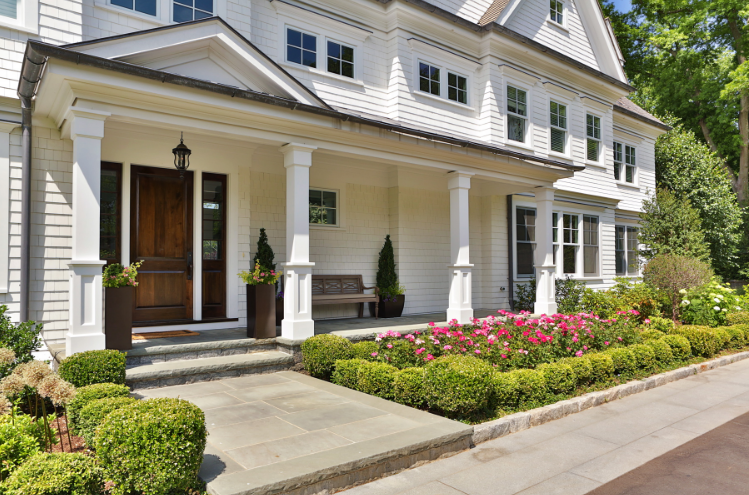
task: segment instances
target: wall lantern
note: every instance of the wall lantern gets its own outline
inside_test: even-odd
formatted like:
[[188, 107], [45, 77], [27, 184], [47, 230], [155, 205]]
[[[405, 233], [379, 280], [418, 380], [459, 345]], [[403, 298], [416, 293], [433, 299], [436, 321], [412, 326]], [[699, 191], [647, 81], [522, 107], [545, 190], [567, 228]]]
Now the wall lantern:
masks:
[[183, 143], [183, 133], [181, 133], [180, 144], [175, 147], [172, 151], [174, 155], [174, 164], [176, 168], [180, 173], [180, 178], [184, 178], [184, 171], [189, 168], [189, 158], [191, 154], [191, 150]]

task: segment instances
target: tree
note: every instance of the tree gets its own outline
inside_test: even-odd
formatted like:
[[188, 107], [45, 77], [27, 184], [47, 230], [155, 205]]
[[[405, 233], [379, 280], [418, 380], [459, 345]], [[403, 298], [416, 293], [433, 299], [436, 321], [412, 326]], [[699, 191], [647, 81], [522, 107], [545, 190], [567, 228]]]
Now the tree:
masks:
[[398, 278], [395, 270], [396, 264], [395, 264], [393, 247], [390, 239], [390, 235], [388, 234], [385, 239], [384, 244], [379, 254], [378, 266], [378, 270], [376, 278], [376, 285], [380, 291], [381, 294], [393, 288], [398, 285]]
[[672, 313], [674, 322], [678, 320], [681, 299], [679, 291], [701, 286], [709, 282], [712, 276], [712, 272], [707, 264], [692, 257], [669, 254], [660, 254], [648, 262], [643, 272], [643, 277], [645, 282], [665, 292], [668, 296], [672, 304]]
[[655, 195], [643, 202], [643, 211], [640, 215], [641, 221], [641, 228], [638, 241], [645, 246], [639, 253], [644, 260], [650, 260], [659, 255], [671, 254], [690, 257], [709, 262], [709, 251], [706, 243], [701, 221], [697, 211], [686, 197], [678, 197], [666, 189], [659, 189]]
[[659, 137], [655, 145], [656, 179], [658, 187], [669, 189], [676, 197], [688, 199], [699, 215], [705, 238], [708, 244], [713, 267], [718, 274], [727, 277], [734, 275], [738, 267], [737, 252], [741, 239], [742, 212], [732, 188], [731, 180], [722, 165], [722, 160], [705, 145], [698, 140], [693, 132], [678, 124], [669, 132]]
[[274, 252], [268, 242], [268, 237], [264, 228], [260, 228], [260, 235], [257, 244], [257, 251], [253, 260], [253, 266], [258, 262], [264, 268], [275, 270], [276, 266], [274, 262]]

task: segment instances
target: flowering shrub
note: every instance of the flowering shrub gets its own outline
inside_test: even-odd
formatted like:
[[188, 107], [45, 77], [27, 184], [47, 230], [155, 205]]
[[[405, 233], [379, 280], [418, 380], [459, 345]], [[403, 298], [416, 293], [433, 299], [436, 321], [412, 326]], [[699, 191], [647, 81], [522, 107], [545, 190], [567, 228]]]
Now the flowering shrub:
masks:
[[139, 269], [143, 262], [140, 261], [132, 263], [127, 267], [117, 263], [110, 264], [105, 268], [102, 279], [103, 287], [108, 288], [118, 288], [130, 286], [134, 287], [138, 286], [137, 277]]
[[261, 266], [259, 261], [255, 261], [254, 271], [242, 271], [237, 275], [248, 285], [275, 285], [282, 274], [281, 270], [277, 272], [275, 270]]
[[708, 284], [689, 290], [683, 289], [679, 292], [682, 296], [681, 304], [682, 308], [682, 319], [686, 324], [695, 325], [701, 325], [713, 327], [724, 326], [728, 323], [728, 314], [744, 312], [745, 308], [743, 299], [727, 285], [723, 285], [713, 280]]

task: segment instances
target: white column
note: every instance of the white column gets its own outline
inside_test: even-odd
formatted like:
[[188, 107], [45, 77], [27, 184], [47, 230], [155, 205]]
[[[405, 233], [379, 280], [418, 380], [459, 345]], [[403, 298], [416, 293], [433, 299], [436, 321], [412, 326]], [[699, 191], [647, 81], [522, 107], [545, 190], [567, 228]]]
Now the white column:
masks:
[[105, 348], [105, 337], [103, 332], [102, 309], [102, 268], [105, 262], [100, 259], [100, 191], [101, 169], [101, 140], [104, 135], [104, 121], [109, 114], [105, 113], [71, 108], [67, 116], [70, 127], [70, 136], [73, 143], [72, 230], [72, 258], [70, 264], [69, 326], [66, 342], [66, 352], [68, 356], [78, 352]]
[[535, 255], [536, 283], [536, 301], [534, 307], [534, 313], [550, 315], [557, 313], [557, 305], [555, 301], [555, 266], [553, 262], [553, 246], [552, 227], [554, 192], [553, 188], [539, 188], [535, 192], [537, 212], [535, 233], [536, 247]]
[[468, 324], [473, 317], [472, 300], [472, 266], [469, 256], [469, 195], [471, 174], [452, 172], [448, 176], [448, 187], [450, 194], [450, 227], [451, 249], [451, 263], [448, 267], [450, 281], [449, 298], [449, 305], [447, 311], [447, 321], [455, 319], [461, 324]]
[[10, 210], [10, 134], [15, 128], [20, 126], [20, 123], [0, 121], [0, 294], [5, 294], [9, 292], [9, 248], [10, 240], [9, 236]]
[[309, 170], [312, 164], [312, 153], [317, 147], [290, 143], [281, 148], [287, 173], [286, 190], [286, 261], [283, 265], [284, 269], [284, 318], [282, 322], [282, 337], [300, 341], [314, 335], [314, 323], [312, 319], [311, 296], [312, 288], [311, 284], [312, 268], [315, 264], [310, 262], [309, 235]]

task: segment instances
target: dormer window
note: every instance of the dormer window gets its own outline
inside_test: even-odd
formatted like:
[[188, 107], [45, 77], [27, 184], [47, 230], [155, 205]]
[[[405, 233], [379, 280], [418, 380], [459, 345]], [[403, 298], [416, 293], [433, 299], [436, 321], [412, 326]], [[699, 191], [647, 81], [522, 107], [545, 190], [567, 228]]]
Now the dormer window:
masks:
[[559, 0], [550, 0], [550, 20], [560, 25], [564, 25], [564, 3]]
[[526, 138], [527, 112], [527, 92], [512, 86], [507, 86], [507, 125], [508, 129], [507, 136], [508, 140], [524, 143]]
[[332, 41], [327, 41], [327, 70], [329, 72], [351, 78], [354, 78], [354, 48]]
[[429, 93], [436, 96], [440, 96], [440, 70], [439, 68], [423, 62], [419, 62], [419, 89], [424, 92]]
[[178, 23], [191, 21], [213, 16], [213, 0], [174, 0], [173, 9], [173, 21]]
[[294, 63], [314, 68], [316, 67], [317, 53], [316, 36], [293, 29], [287, 27], [286, 36], [286, 46], [287, 44], [286, 57], [288, 62]]
[[448, 99], [464, 104], [467, 104], [467, 78], [454, 73], [448, 72]]
[[145, 14], [153, 16], [157, 16], [156, 0], [111, 0], [112, 5], [114, 5]]

